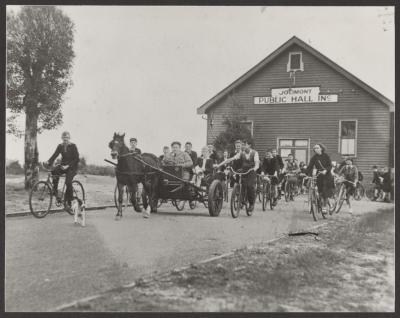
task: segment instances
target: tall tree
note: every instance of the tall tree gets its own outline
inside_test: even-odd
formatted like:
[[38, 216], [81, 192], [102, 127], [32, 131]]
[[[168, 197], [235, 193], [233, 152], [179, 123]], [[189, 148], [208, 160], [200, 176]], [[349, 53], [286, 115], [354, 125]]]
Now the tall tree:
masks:
[[243, 113], [244, 108], [236, 94], [232, 93], [229, 97], [229, 107], [230, 111], [224, 118], [223, 123], [226, 129], [220, 133], [215, 139], [213, 143], [216, 149], [221, 151], [225, 150], [232, 151], [234, 150], [234, 142], [239, 139], [243, 140], [244, 139], [248, 140], [253, 141], [252, 137], [251, 132], [243, 123], [247, 118]]
[[[7, 132], [18, 137], [25, 136], [24, 150], [25, 162], [25, 188], [28, 189], [38, 177], [38, 156], [37, 135], [44, 130], [54, 129], [62, 123], [62, 116], [61, 107], [66, 90], [72, 85], [71, 72], [74, 55], [73, 47], [74, 33], [74, 23], [60, 9], [53, 6], [23, 6], [18, 13], [11, 12], [7, 14], [7, 107], [12, 114], [7, 119]], [[21, 114], [25, 114], [25, 130], [20, 130], [15, 121]]]

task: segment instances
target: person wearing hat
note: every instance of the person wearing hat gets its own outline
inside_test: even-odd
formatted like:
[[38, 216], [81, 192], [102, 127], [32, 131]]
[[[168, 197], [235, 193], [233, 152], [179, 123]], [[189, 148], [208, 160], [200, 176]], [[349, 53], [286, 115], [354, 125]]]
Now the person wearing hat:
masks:
[[349, 213], [352, 213], [352, 210], [350, 201], [350, 197], [354, 195], [355, 189], [355, 187], [358, 182], [358, 171], [357, 166], [353, 165], [353, 161], [352, 159], [348, 157], [345, 161], [345, 165], [339, 170], [339, 176], [343, 176], [345, 181], [349, 181], [350, 182], [345, 182], [346, 190], [346, 195], [347, 193], [346, 199], [349, 209]]
[[172, 151], [170, 153], [166, 154], [162, 161], [162, 164], [166, 165], [170, 165], [179, 166], [183, 167], [183, 174], [182, 178], [186, 180], [190, 180], [190, 172], [189, 172], [192, 168], [193, 167], [193, 163], [188, 153], [184, 151], [181, 150], [181, 143], [177, 141], [173, 141], [175, 142], [172, 142], [171, 147]]
[[130, 145], [129, 152], [135, 153], [137, 154], [141, 154], [141, 150], [135, 146], [137, 146], [137, 139], [133, 137], [134, 138], [130, 138]]
[[53, 165], [55, 159], [61, 154], [61, 164], [52, 170], [53, 182], [53, 187], [54, 195], [57, 196], [58, 194], [57, 192], [59, 180], [59, 175], [65, 174], [66, 176], [65, 182], [66, 186], [65, 197], [66, 202], [70, 207], [73, 193], [72, 186], [72, 181], [77, 172], [79, 160], [79, 155], [77, 147], [74, 143], [70, 142], [70, 133], [66, 131], [63, 132], [61, 137], [63, 142], [58, 145], [54, 153], [47, 162], [44, 163], [47, 165]]

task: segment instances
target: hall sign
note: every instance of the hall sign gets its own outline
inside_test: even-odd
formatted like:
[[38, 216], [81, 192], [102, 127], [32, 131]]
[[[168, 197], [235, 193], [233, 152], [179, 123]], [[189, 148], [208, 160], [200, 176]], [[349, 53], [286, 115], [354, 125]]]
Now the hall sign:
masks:
[[254, 97], [254, 104], [282, 104], [305, 103], [327, 103], [338, 102], [338, 94], [320, 95], [320, 87], [297, 87], [295, 88], [285, 88], [271, 89], [271, 96], [263, 97]]

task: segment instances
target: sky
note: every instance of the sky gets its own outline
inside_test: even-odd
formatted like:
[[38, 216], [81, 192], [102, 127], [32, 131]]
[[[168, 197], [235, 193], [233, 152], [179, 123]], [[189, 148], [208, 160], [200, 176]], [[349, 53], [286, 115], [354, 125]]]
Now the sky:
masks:
[[[136, 137], [142, 151], [161, 155], [163, 146], [177, 140], [182, 142], [191, 141], [194, 150], [199, 151], [206, 141], [206, 122], [195, 110], [255, 65], [293, 36], [298, 37], [393, 101], [395, 94], [394, 7], [384, 7], [199, 7], [171, 6], [167, 7], [143, 6], [59, 6], [75, 25], [74, 49], [75, 56], [72, 74], [73, 86], [67, 91], [62, 108], [63, 124], [55, 130], [46, 131], [38, 136], [39, 161], [47, 161], [61, 140], [61, 133], [66, 130], [71, 133], [71, 141], [77, 144], [80, 155], [85, 157], [88, 163], [105, 165], [103, 158], [111, 158], [108, 143], [112, 138], [114, 132], [126, 133], [127, 145], [130, 137]], [[6, 139], [6, 159], [18, 159], [23, 164], [23, 140], [7, 134]], [[8, 6], [7, 10], [17, 11], [18, 7]]]

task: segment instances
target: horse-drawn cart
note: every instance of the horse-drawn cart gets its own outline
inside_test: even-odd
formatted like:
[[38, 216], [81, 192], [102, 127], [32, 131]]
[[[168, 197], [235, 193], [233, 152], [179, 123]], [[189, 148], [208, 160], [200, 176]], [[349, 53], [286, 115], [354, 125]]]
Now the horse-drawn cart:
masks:
[[[183, 179], [183, 168], [179, 166], [167, 166], [155, 167], [142, 160], [140, 156], [136, 155], [131, 155], [135, 160], [139, 161], [148, 168], [151, 174], [158, 173], [160, 177], [158, 184], [157, 199], [162, 202], [171, 201], [177, 208], [183, 205], [184, 201], [189, 201], [191, 208], [197, 202], [204, 204], [208, 209], [210, 216], [215, 217], [219, 215], [223, 204], [223, 187], [221, 181], [217, 179], [212, 180], [210, 183], [200, 187], [187, 180]], [[116, 164], [106, 159], [104, 160], [114, 165]]]
[[171, 200], [175, 206], [179, 206], [179, 202], [185, 201], [189, 201], [193, 206], [195, 201], [196, 202], [202, 203], [208, 208], [210, 216], [218, 216], [222, 208], [223, 200], [223, 187], [221, 181], [217, 179], [214, 180], [209, 184], [200, 187], [182, 178], [183, 174], [183, 169], [179, 166], [163, 166], [160, 172], [162, 177], [161, 178], [159, 189], [159, 199], [164, 200]]

